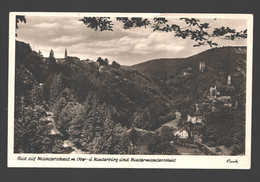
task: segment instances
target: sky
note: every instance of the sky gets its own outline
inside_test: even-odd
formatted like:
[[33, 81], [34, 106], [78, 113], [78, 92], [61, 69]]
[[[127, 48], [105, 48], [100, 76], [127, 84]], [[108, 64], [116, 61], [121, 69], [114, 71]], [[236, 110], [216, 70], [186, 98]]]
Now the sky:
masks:
[[[81, 59], [88, 59], [96, 61], [98, 57], [107, 58], [109, 62], [116, 61], [122, 65], [132, 65], [158, 58], [183, 58], [191, 56], [210, 48], [209, 46], [192, 47], [197, 42], [187, 39], [175, 38], [173, 33], [159, 32], [153, 32], [151, 28], [133, 28], [129, 30], [123, 30], [121, 22], [116, 22], [114, 18], [111, 18], [114, 24], [113, 31], [102, 31], [102, 32], [87, 28], [79, 19], [84, 17], [38, 16], [26, 16], [27, 23], [19, 23], [18, 26], [16, 39], [30, 44], [33, 50], [42, 52], [44, 57], [48, 57], [51, 49], [53, 50], [56, 58], [64, 58], [64, 52], [67, 47], [68, 56], [75, 56]], [[215, 27], [228, 26], [237, 30], [243, 30], [247, 28], [246, 20], [232, 19], [219, 19], [215, 20], [211, 19], [200, 19], [201, 22], [209, 22], [211, 29]], [[246, 46], [246, 39], [231, 41], [229, 41], [219, 38], [214, 40], [221, 46]], [[170, 22], [186, 26], [179, 19], [173, 18], [169, 18]]]

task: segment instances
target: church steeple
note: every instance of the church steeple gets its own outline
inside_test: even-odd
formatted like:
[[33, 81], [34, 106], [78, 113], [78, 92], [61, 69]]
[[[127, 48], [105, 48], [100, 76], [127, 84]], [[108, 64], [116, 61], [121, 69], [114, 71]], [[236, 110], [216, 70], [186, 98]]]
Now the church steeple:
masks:
[[67, 59], [67, 48], [65, 48], [65, 59]]

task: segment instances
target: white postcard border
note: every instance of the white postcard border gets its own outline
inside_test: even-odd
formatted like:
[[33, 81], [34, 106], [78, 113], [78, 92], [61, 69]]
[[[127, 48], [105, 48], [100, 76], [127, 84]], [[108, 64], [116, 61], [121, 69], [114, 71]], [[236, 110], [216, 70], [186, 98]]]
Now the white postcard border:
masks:
[[[172, 169], [176, 168], [183, 169], [250, 169], [251, 165], [251, 151], [252, 99], [252, 88], [253, 46], [253, 15], [249, 14], [205, 14], [183, 13], [174, 14], [148, 13], [68, 13], [57, 13], [35, 12], [10, 12], [9, 17], [9, 57], [8, 92], [8, 159], [8, 167], [58, 168], [167, 168]], [[165, 155], [105, 155], [83, 154], [14, 154], [14, 122], [15, 78], [15, 15], [46, 16], [76, 16], [80, 17], [87, 16], [103, 16], [116, 17], [120, 16], [145, 17], [179, 17], [214, 18], [246, 19], [248, 23], [247, 28], [248, 32], [247, 45], [247, 62], [246, 95], [246, 145], [245, 155], [241, 156], [205, 156]], [[62, 158], [69, 158], [69, 161], [50, 161], [36, 160], [42, 158]], [[25, 158], [28, 160], [17, 160], [18, 157]], [[114, 160], [112, 161], [101, 161], [107, 159]], [[234, 163], [231, 161], [238, 161], [238, 163]], [[126, 161], [120, 161], [120, 159], [124, 159]], [[73, 157], [76, 160], [72, 160]]]

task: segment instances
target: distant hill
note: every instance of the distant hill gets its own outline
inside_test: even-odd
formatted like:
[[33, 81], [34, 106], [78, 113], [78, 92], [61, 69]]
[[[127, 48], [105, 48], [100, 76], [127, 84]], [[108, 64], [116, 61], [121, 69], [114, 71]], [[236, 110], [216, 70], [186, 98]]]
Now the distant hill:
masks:
[[[227, 84], [227, 78], [229, 74], [232, 78], [232, 84], [236, 89], [234, 94], [238, 97], [244, 97], [246, 76], [246, 47], [223, 47], [217, 48], [210, 49], [193, 56], [187, 58], [159, 59], [149, 61], [131, 66], [125, 67], [125, 69], [138, 71], [157, 83], [165, 95], [169, 97], [176, 109], [178, 108], [183, 112], [187, 112], [194, 107], [195, 103], [207, 96], [209, 93], [209, 88], [216, 85], [218, 90], [220, 90], [222, 95], [227, 93], [223, 89]], [[200, 62], [205, 62], [205, 70], [202, 74], [199, 69]]]
[[[181, 73], [181, 71], [187, 67], [191, 67], [197, 71], [199, 70], [199, 61], [205, 61], [207, 66], [218, 66], [214, 69], [220, 69], [224, 68], [228, 72], [230, 68], [234, 68], [231, 63], [232, 61], [237, 60], [238, 65], [244, 69], [246, 56], [246, 47], [222, 47], [220, 48], [215, 48], [207, 50], [193, 56], [185, 58], [168, 58], [156, 59], [152, 60], [142, 63], [131, 66], [126, 66], [123, 68], [130, 70], [136, 70], [144, 74], [150, 78], [158, 80], [172, 78]], [[216, 64], [221, 63], [222, 64]]]

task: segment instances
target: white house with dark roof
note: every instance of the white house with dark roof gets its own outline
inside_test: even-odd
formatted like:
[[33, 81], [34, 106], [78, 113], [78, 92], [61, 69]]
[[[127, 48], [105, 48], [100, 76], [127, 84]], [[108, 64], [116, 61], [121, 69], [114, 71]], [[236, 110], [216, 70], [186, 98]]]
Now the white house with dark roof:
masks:
[[187, 121], [185, 122], [191, 122], [193, 124], [199, 124], [197, 123], [201, 124], [202, 122], [202, 116], [190, 116], [188, 113], [187, 117]]
[[174, 136], [176, 136], [180, 138], [181, 139], [187, 139], [189, 137], [189, 133], [184, 129], [179, 129], [181, 130], [178, 130], [174, 132]]

